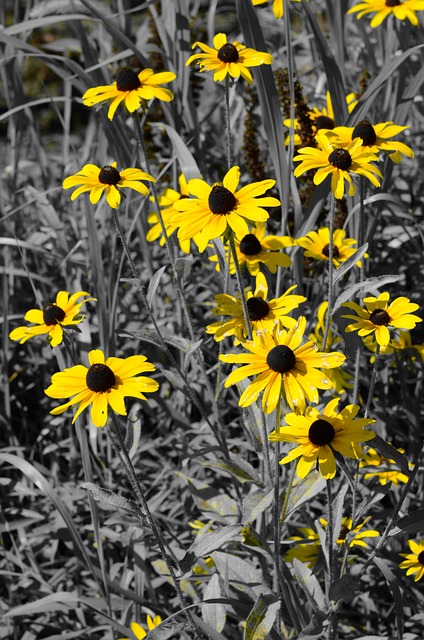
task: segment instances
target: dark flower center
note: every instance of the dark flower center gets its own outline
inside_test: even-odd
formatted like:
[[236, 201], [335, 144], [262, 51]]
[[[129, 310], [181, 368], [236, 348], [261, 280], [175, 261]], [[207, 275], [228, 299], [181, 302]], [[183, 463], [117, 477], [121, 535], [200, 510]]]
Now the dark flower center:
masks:
[[120, 182], [121, 178], [120, 174], [115, 167], [107, 165], [102, 167], [99, 173], [98, 180], [103, 184], [116, 185]]
[[66, 315], [65, 310], [54, 304], [50, 304], [43, 308], [43, 316], [44, 324], [48, 326], [55, 325], [63, 321]]
[[233, 193], [224, 187], [223, 186], [215, 185], [212, 189], [209, 195], [208, 202], [209, 207], [211, 211], [215, 214], [221, 215], [225, 215], [232, 211], [236, 205], [237, 201]]
[[341, 148], [337, 148], [331, 153], [328, 158], [329, 163], [339, 169], [344, 170], [348, 170], [352, 163], [352, 159], [348, 151]]
[[350, 531], [351, 530], [347, 527], [345, 526], [341, 528], [338, 538], [338, 540], [345, 540], [347, 535]]
[[[333, 247], [332, 256], [334, 259], [338, 259], [340, 254], [339, 255], [339, 251], [338, 247], [333, 244]], [[329, 249], [330, 245], [328, 244], [324, 246], [324, 247], [322, 250], [322, 254], [328, 258], [329, 258]]]
[[417, 559], [418, 563], [419, 563], [424, 566], [424, 551], [422, 551], [418, 554]]
[[318, 446], [322, 446], [330, 444], [334, 438], [335, 434], [335, 430], [331, 423], [323, 419], [319, 419], [314, 421], [311, 425], [309, 429], [308, 436], [311, 443]]
[[358, 137], [362, 138], [362, 142], [363, 146], [370, 146], [375, 144], [377, 137], [374, 128], [368, 120], [361, 120], [355, 127], [352, 133], [352, 140]]
[[386, 0], [385, 4], [386, 4], [387, 7], [391, 7], [398, 6], [402, 3], [401, 2], [400, 0]]
[[122, 92], [131, 91], [138, 89], [141, 85], [140, 81], [137, 74], [131, 69], [126, 67], [119, 71], [117, 75], [116, 80], [117, 89]]
[[389, 323], [391, 319], [389, 315], [386, 310], [381, 309], [377, 308], [371, 314], [369, 320], [374, 324], [380, 326], [389, 324]]
[[246, 255], [250, 256], [258, 254], [261, 252], [262, 248], [261, 244], [257, 237], [253, 234], [247, 234], [242, 239], [239, 246], [240, 252]]
[[269, 351], [266, 361], [270, 369], [279, 373], [284, 373], [288, 372], [294, 368], [296, 362], [296, 358], [294, 352], [290, 348], [285, 345], [278, 345]]
[[251, 321], [257, 321], [262, 319], [268, 315], [270, 308], [267, 302], [263, 298], [259, 297], [252, 297], [247, 300], [248, 313]]
[[316, 118], [315, 122], [315, 126], [317, 130], [324, 129], [334, 129], [335, 125], [334, 121], [333, 119], [329, 117], [324, 115], [321, 115]]
[[115, 375], [111, 369], [106, 364], [97, 363], [90, 366], [86, 376], [86, 382], [87, 386], [91, 391], [98, 392], [103, 392], [107, 391], [115, 385], [116, 380]]
[[227, 43], [222, 46], [219, 50], [217, 55], [218, 59], [225, 63], [236, 63], [239, 59], [239, 54], [237, 48], [233, 44]]

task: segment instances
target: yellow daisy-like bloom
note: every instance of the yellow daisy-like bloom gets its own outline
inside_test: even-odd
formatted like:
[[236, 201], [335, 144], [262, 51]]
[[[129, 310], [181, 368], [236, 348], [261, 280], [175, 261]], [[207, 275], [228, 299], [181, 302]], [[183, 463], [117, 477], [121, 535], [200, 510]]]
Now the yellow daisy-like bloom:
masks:
[[403, 553], [399, 554], [407, 559], [400, 563], [399, 567], [403, 569], [407, 569], [406, 574], [407, 576], [415, 574], [414, 581], [417, 582], [423, 578], [424, 574], [424, 539], [417, 542], [410, 540], [407, 542], [412, 553], [407, 554]]
[[422, 321], [418, 316], [411, 314], [418, 309], [419, 305], [415, 303], [411, 303], [409, 299], [405, 297], [395, 298], [389, 305], [390, 293], [384, 292], [376, 298], [372, 297], [364, 298], [365, 308], [353, 302], [345, 303], [341, 305], [355, 311], [357, 315], [347, 315], [342, 317], [356, 321], [347, 326], [345, 331], [349, 333], [354, 331], [358, 331], [358, 335], [362, 337], [375, 333], [375, 338], [378, 344], [384, 347], [388, 345], [390, 341], [390, 333], [388, 327], [393, 327], [397, 329], [405, 329], [409, 330], [415, 328], [416, 324]]
[[196, 241], [200, 252], [204, 251], [209, 241], [220, 236], [230, 227], [236, 235], [242, 238], [249, 233], [247, 221], [262, 222], [268, 220], [269, 214], [263, 207], [272, 207], [281, 205], [279, 200], [273, 197], [259, 197], [275, 185], [275, 180], [265, 180], [238, 188], [240, 177], [240, 168], [236, 165], [228, 171], [223, 180], [223, 186], [216, 184], [211, 186], [201, 179], [193, 179], [188, 182], [187, 188], [189, 193], [196, 197], [192, 199], [181, 199], [174, 203], [174, 208], [181, 212], [171, 217], [171, 224], [179, 227], [178, 236], [179, 240], [187, 240], [197, 235]]
[[340, 366], [346, 358], [341, 352], [321, 353], [313, 342], [309, 341], [302, 345], [302, 341], [306, 326], [306, 318], [301, 316], [293, 329], [288, 332], [276, 325], [272, 333], [265, 330], [254, 332], [252, 341], [247, 341], [242, 345], [250, 353], [221, 355], [219, 357], [223, 362], [245, 364], [231, 373], [224, 384], [226, 388], [250, 376], [258, 376], [249, 385], [240, 397], [239, 406], [244, 407], [251, 405], [263, 390], [262, 406], [265, 413], [271, 413], [276, 407], [283, 393], [290, 407], [295, 411], [302, 412], [306, 406], [306, 399], [316, 404], [319, 400], [318, 389], [332, 389], [332, 382], [318, 368], [331, 368]]
[[265, 52], [261, 52], [245, 46], [237, 41], [230, 43], [227, 42], [227, 37], [224, 33], [220, 33], [214, 36], [213, 42], [214, 48], [199, 42], [195, 42], [192, 48], [198, 47], [205, 53], [195, 54], [190, 56], [186, 63], [186, 66], [197, 60], [201, 71], [214, 71], [214, 81], [220, 81], [225, 79], [227, 75], [237, 79], [242, 76], [249, 84], [253, 82], [253, 78], [248, 68], [272, 63], [272, 55]]
[[[157, 199], [161, 208], [161, 214], [168, 238], [172, 235], [177, 228], [177, 226], [171, 223], [172, 216], [180, 212], [173, 207], [174, 203], [181, 199], [188, 198], [189, 194], [186, 180], [184, 175], [181, 173], [178, 179], [180, 188], [179, 192], [171, 188], [166, 188], [162, 195]], [[165, 239], [162, 233], [162, 227], [157, 212], [151, 212], [147, 219], [149, 224], [153, 225], [146, 235], [147, 242], [151, 242], [160, 238], [159, 242], [160, 246], [165, 246]], [[179, 240], [179, 244], [182, 251], [188, 255], [190, 252], [190, 240]], [[149, 199], [154, 202], [153, 195]], [[196, 236], [194, 240], [196, 243]]]
[[[147, 633], [143, 627], [139, 623], [135, 622], [131, 622], [130, 626], [136, 640], [142, 640], [147, 637]], [[146, 619], [148, 630], [150, 631], [159, 626], [162, 622], [161, 616], [156, 616], [153, 618], [147, 614]], [[121, 638], [118, 640], [131, 640], [128, 638]]]
[[387, 152], [391, 160], [396, 163], [400, 163], [402, 159], [402, 154], [413, 159], [414, 155], [413, 150], [408, 146], [402, 142], [389, 139], [410, 127], [395, 125], [392, 121], [375, 124], [371, 124], [368, 120], [364, 119], [358, 123], [355, 127], [336, 127], [331, 131], [327, 132], [329, 139], [339, 146], [346, 147], [357, 137], [362, 138], [362, 146], [371, 153], [377, 154], [381, 151]]
[[[276, 19], [282, 18], [284, 14], [284, 4], [283, 0], [273, 0], [273, 5], [272, 7], [274, 15]], [[255, 6], [264, 4], [265, 3], [269, 1], [267, 0], [252, 0], [252, 4]], [[297, 2], [301, 2], [301, 0], [291, 0]]]
[[[330, 231], [328, 227], [322, 227], [316, 231], [312, 231], [300, 238], [296, 240], [296, 244], [305, 249], [305, 256], [313, 258], [316, 260], [322, 260], [329, 261], [329, 255]], [[348, 258], [355, 253], [356, 248], [352, 246], [357, 244], [357, 240], [350, 238], [346, 238], [346, 231], [342, 229], [336, 229], [333, 234], [333, 265], [337, 268]], [[360, 266], [360, 260], [356, 264]], [[368, 257], [366, 253], [364, 257]]]
[[358, 19], [368, 14], [373, 13], [377, 14], [371, 20], [370, 25], [373, 29], [378, 26], [390, 15], [397, 19], [402, 21], [408, 19], [416, 27], [419, 23], [418, 18], [415, 11], [424, 10], [424, 0], [363, 0], [350, 8], [347, 13], [358, 13], [357, 17]]
[[155, 98], [167, 102], [172, 101], [174, 97], [173, 93], [168, 89], [159, 86], [173, 81], [176, 77], [176, 73], [164, 71], [166, 72], [155, 73], [149, 68], [145, 69], [138, 73], [127, 67], [119, 71], [113, 84], [95, 87], [88, 89], [84, 94], [82, 98], [84, 105], [89, 107], [102, 102], [112, 100], [108, 112], [108, 119], [112, 120], [119, 105], [123, 102], [128, 112], [132, 113], [139, 109], [145, 101]]
[[[245, 267], [252, 276], [256, 276], [260, 270], [260, 265], [263, 264], [268, 268], [271, 273], [276, 273], [278, 267], [289, 267], [292, 263], [290, 257], [285, 254], [280, 252], [280, 249], [295, 246], [296, 242], [293, 238], [286, 236], [266, 235], [266, 223], [257, 222], [256, 228], [252, 228], [251, 232], [240, 238], [236, 237], [235, 242], [236, 252], [241, 270]], [[230, 259], [230, 264], [229, 271], [233, 276], [236, 272], [235, 264], [229, 246], [225, 245], [226, 260]], [[218, 259], [216, 255], [212, 255], [209, 259], [213, 262], [217, 262], [216, 270], [220, 271]]]
[[156, 182], [155, 178], [141, 170], [136, 168], [131, 168], [125, 169], [120, 172], [116, 169], [117, 163], [115, 162], [110, 165], [106, 165], [100, 168], [93, 164], [87, 164], [77, 173], [65, 179], [62, 185], [64, 189], [68, 189], [72, 187], [79, 186], [71, 195], [72, 201], [84, 192], [90, 192], [90, 202], [95, 205], [100, 199], [104, 190], [106, 193], [106, 199], [108, 204], [113, 208], [118, 208], [121, 201], [121, 197], [120, 188], [130, 188], [140, 193], [145, 196], [148, 196], [149, 192], [148, 188], [141, 182], [142, 180]]
[[332, 176], [331, 189], [337, 199], [341, 199], [345, 192], [345, 179], [349, 186], [348, 195], [353, 196], [356, 190], [352, 180], [351, 174], [356, 174], [368, 178], [374, 186], [379, 187], [380, 183], [376, 176], [383, 177], [379, 169], [370, 162], [379, 160], [377, 156], [372, 154], [363, 147], [361, 138], [357, 138], [344, 149], [332, 144], [329, 139], [324, 133], [319, 133], [315, 139], [318, 148], [308, 147], [301, 148], [298, 155], [292, 159], [300, 162], [293, 173], [296, 178], [306, 171], [317, 168], [318, 170], [313, 177], [314, 184], [319, 185], [330, 175]]
[[[410, 332], [400, 330], [396, 336], [394, 336], [388, 345], [380, 347], [380, 355], [387, 356], [391, 355], [397, 351], [401, 351], [408, 350], [412, 351], [412, 359], [415, 359], [414, 351], [418, 352], [420, 357], [424, 362], [424, 344], [413, 344]], [[376, 352], [377, 344], [373, 339], [373, 335], [371, 335], [364, 338], [364, 346], [369, 350], [375, 353]], [[373, 357], [370, 360], [371, 363], [376, 359]]]
[[80, 404], [72, 420], [73, 424], [81, 412], [91, 405], [91, 418], [96, 427], [102, 427], [106, 424], [108, 412], [108, 406], [119, 415], [127, 415], [124, 398], [129, 396], [145, 400], [144, 392], [152, 393], [159, 388], [157, 381], [144, 376], [136, 376], [137, 373], [151, 372], [155, 370], [155, 366], [147, 361], [146, 356], [136, 355], [126, 358], [110, 357], [105, 360], [104, 353], [100, 350], [93, 350], [88, 353], [89, 368], [82, 365], [77, 365], [52, 375], [52, 383], [45, 391], [46, 395], [56, 399], [74, 396], [70, 401], [53, 409], [50, 413], [56, 415], [63, 413], [72, 405]]
[[[366, 480], [376, 477], [383, 486], [390, 482], [397, 486], [400, 483], [406, 483], [408, 480], [408, 476], [399, 470], [392, 467], [396, 464], [395, 460], [389, 459], [382, 456], [378, 451], [370, 447], [359, 464], [359, 468], [364, 469], [376, 469], [372, 471], [366, 471], [363, 478]], [[404, 449], [398, 449], [399, 453], [404, 453]]]
[[348, 458], [359, 459], [365, 454], [359, 444], [375, 437], [373, 432], [363, 429], [376, 420], [355, 417], [361, 407], [352, 404], [344, 408], [339, 414], [336, 409], [341, 398], [334, 398], [326, 406], [321, 413], [317, 408], [308, 407], [304, 415], [290, 413], [285, 416], [285, 421], [288, 426], [272, 432], [269, 436], [270, 441], [291, 442], [297, 443], [298, 446], [293, 449], [279, 462], [284, 465], [300, 457], [296, 469], [298, 477], [303, 478], [317, 465], [321, 474], [327, 479], [333, 478], [336, 473], [336, 464], [333, 449]]
[[[306, 301], [305, 297], [298, 295], [289, 295], [297, 286], [292, 286], [279, 298], [267, 301], [268, 287], [265, 276], [260, 272], [256, 278], [256, 288], [254, 292], [247, 290], [246, 297], [247, 307], [252, 326], [255, 331], [266, 330], [271, 333], [276, 323], [291, 330], [296, 324], [296, 320], [286, 315]], [[234, 344], [237, 345], [245, 341], [248, 335], [244, 319], [242, 304], [240, 299], [228, 294], [217, 294], [215, 298], [216, 305], [212, 312], [215, 315], [230, 316], [229, 320], [212, 323], [206, 327], [206, 333], [214, 335], [214, 339], [218, 342], [226, 337], [235, 336]]]
[[[89, 292], [79, 291], [71, 295], [66, 291], [59, 291], [57, 295], [54, 303], [50, 303], [42, 309], [31, 309], [25, 315], [25, 320], [34, 324], [36, 326], [23, 326], [15, 328], [9, 335], [9, 339], [18, 341], [22, 344], [32, 337], [47, 334], [47, 341], [53, 348], [62, 343], [63, 337], [63, 327], [68, 327], [79, 324], [83, 320], [85, 316], [80, 313], [81, 307], [85, 302], [97, 300], [90, 296]], [[81, 297], [86, 299], [78, 301]]]
[[[330, 369], [323, 369], [323, 371], [328, 377], [332, 383], [336, 394], [341, 395], [345, 393], [349, 389], [353, 387], [352, 379], [352, 375], [345, 371], [340, 367]], [[317, 320], [313, 332], [310, 334], [309, 339], [316, 343], [316, 344], [320, 350], [322, 348], [325, 331], [326, 316], [328, 305], [328, 301], [323, 301], [318, 308], [317, 315]], [[328, 351], [332, 351], [336, 349], [341, 340], [340, 338], [335, 336], [331, 328], [330, 327], [327, 338]]]

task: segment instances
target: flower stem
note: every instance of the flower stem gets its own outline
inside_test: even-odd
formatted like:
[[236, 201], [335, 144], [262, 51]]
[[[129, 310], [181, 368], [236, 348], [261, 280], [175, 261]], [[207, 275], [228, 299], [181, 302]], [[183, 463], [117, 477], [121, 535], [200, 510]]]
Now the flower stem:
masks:
[[372, 401], [372, 397], [377, 376], [378, 368], [378, 364], [380, 353], [380, 346], [377, 342], [374, 366], [373, 368], [368, 397], [364, 415], [364, 418], [367, 418], [370, 407]]
[[231, 169], [232, 165], [232, 139], [231, 126], [230, 93], [229, 78], [227, 74], [225, 81], [225, 112], [226, 116], [225, 120], [226, 124], [227, 151], [227, 159], [228, 169]]
[[143, 489], [135, 471], [125, 445], [115, 413], [111, 410], [113, 428], [108, 427], [107, 431], [112, 443], [121, 463], [125, 469], [134, 491], [138, 503], [141, 510], [140, 517], [141, 521], [147, 519], [160, 550], [161, 556], [167, 567], [169, 574], [177, 593], [182, 609], [185, 609], [184, 613], [191, 630], [198, 640], [202, 640], [201, 635], [195, 623], [190, 611], [186, 610], [187, 604], [174, 569], [171, 558], [168, 554], [160, 531], [155, 518], [151, 514]]
[[239, 290], [241, 301], [243, 313], [244, 320], [249, 341], [252, 340], [252, 333], [246, 299], [243, 285], [241, 272], [236, 250], [233, 232], [231, 232], [229, 238], [229, 242], [231, 251], [235, 265], [237, 282]]
[[[275, 581], [274, 590], [278, 593], [281, 599], [282, 589], [282, 584], [280, 568], [281, 542], [280, 498], [280, 442], [276, 440], [275, 453], [275, 466], [274, 489], [274, 545]], [[280, 389], [280, 394], [277, 407], [276, 422], [275, 429], [276, 433], [280, 433], [282, 393]], [[277, 618], [277, 628], [281, 628], [282, 612], [282, 599], [281, 601], [279, 615], [280, 619]], [[282, 381], [281, 388], [282, 390]]]
[[325, 328], [322, 349], [325, 352], [327, 348], [327, 343], [331, 322], [331, 316], [333, 300], [333, 271], [334, 267], [333, 263], [334, 233], [334, 223], [335, 201], [334, 193], [331, 193], [330, 208], [329, 233], [329, 253], [328, 257], [329, 261], [328, 274], [328, 303]]

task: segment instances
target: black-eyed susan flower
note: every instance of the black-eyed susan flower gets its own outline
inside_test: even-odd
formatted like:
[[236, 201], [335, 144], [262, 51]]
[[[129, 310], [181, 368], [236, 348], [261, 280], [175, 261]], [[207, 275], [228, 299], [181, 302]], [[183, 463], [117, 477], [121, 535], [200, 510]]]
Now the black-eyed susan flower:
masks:
[[236, 40], [232, 43], [227, 42], [227, 37], [224, 33], [220, 33], [214, 36], [213, 43], [214, 48], [200, 42], [195, 42], [192, 48], [198, 47], [204, 52], [190, 56], [186, 63], [186, 66], [197, 60], [201, 71], [214, 71], [214, 80], [219, 81], [224, 80], [228, 75], [237, 80], [241, 76], [249, 83], [253, 83], [253, 78], [248, 68], [265, 64], [271, 64], [272, 60], [272, 55], [268, 53], [257, 51], [251, 48], [247, 48]]
[[389, 327], [409, 330], [415, 328], [416, 324], [422, 321], [420, 317], [411, 314], [419, 308], [419, 304], [411, 303], [409, 299], [403, 296], [395, 299], [389, 304], [390, 295], [388, 292], [384, 292], [377, 297], [368, 297], [363, 300], [365, 307], [360, 306], [354, 302], [344, 303], [343, 306], [353, 310], [358, 315], [346, 315], [341, 317], [354, 320], [356, 322], [347, 326], [345, 331], [348, 332], [358, 331], [358, 336], [365, 337], [373, 333], [378, 344], [384, 347], [390, 343], [390, 336]]
[[[409, 351], [413, 360], [416, 356], [415, 351], [419, 354], [420, 358], [424, 361], [424, 344], [413, 344], [411, 334], [409, 331], [399, 330], [392, 338], [389, 344], [385, 346], [380, 346], [380, 355], [389, 356], [393, 354], [397, 351]], [[369, 350], [375, 353], [376, 352], [377, 344], [373, 338], [372, 334], [364, 338], [364, 346]], [[369, 360], [373, 363], [373, 357]]]
[[[188, 198], [189, 194], [186, 180], [184, 174], [180, 174], [178, 179], [180, 190], [179, 192], [171, 188], [166, 188], [163, 193], [158, 199], [161, 210], [162, 219], [166, 230], [167, 236], [170, 237], [178, 227], [171, 223], [171, 219], [174, 215], [179, 213], [177, 209], [172, 205], [180, 199]], [[160, 238], [159, 243], [163, 247], [165, 243], [165, 239], [162, 232], [162, 226], [157, 212], [153, 212], [148, 215], [148, 223], [152, 225], [146, 236], [147, 242], [152, 242]], [[190, 252], [190, 240], [179, 240], [179, 244], [182, 251], [188, 255]], [[153, 195], [149, 200], [154, 201]], [[196, 243], [196, 236], [194, 240]]]
[[[143, 627], [139, 623], [135, 622], [131, 622], [130, 625], [133, 636], [136, 640], [143, 640], [147, 637], [147, 633]], [[162, 622], [161, 616], [156, 616], [153, 618], [148, 614], [146, 617], [146, 621], [149, 632], [159, 626]], [[122, 638], [118, 640], [130, 640], [132, 639], [126, 638]]]
[[370, 23], [370, 27], [374, 28], [378, 26], [390, 15], [399, 20], [403, 21], [407, 19], [416, 27], [419, 23], [416, 12], [424, 9], [424, 0], [363, 0], [350, 8], [347, 13], [358, 13], [357, 17], [358, 19], [366, 15], [371, 13], [375, 14]]
[[110, 357], [106, 359], [102, 350], [93, 350], [88, 353], [89, 368], [79, 365], [66, 369], [62, 372], [55, 373], [52, 377], [52, 383], [45, 391], [46, 395], [56, 399], [74, 396], [70, 401], [53, 409], [50, 413], [54, 415], [61, 414], [73, 405], [80, 404], [71, 423], [75, 423], [76, 418], [91, 404], [91, 420], [98, 427], [102, 427], [106, 424], [108, 413], [108, 406], [119, 415], [127, 415], [124, 399], [128, 396], [146, 400], [144, 393], [150, 393], [155, 391], [159, 388], [158, 382], [145, 376], [139, 376], [135, 374], [154, 371], [156, 367], [147, 361], [146, 356], [136, 355], [126, 358]]
[[[352, 379], [352, 375], [345, 371], [340, 367], [330, 369], [322, 369], [331, 381], [336, 394], [341, 395], [345, 393], [349, 389], [353, 387]], [[310, 334], [309, 339], [316, 343], [319, 349], [322, 349], [323, 341], [325, 333], [326, 317], [328, 306], [328, 301], [323, 301], [318, 308], [317, 313], [317, 317], [313, 332]], [[336, 350], [341, 341], [340, 337], [334, 334], [330, 326], [327, 338], [327, 347], [330, 352]]]
[[315, 565], [321, 549], [321, 545], [319, 535], [315, 530], [309, 527], [300, 527], [299, 531], [301, 535], [293, 536], [287, 539], [292, 543], [284, 558], [286, 562], [293, 562], [294, 559], [297, 559], [305, 564], [312, 569]]
[[106, 165], [100, 168], [93, 164], [87, 164], [77, 173], [65, 179], [62, 185], [64, 189], [68, 189], [72, 187], [79, 186], [71, 195], [71, 201], [75, 200], [80, 195], [86, 192], [90, 192], [90, 202], [95, 205], [101, 197], [105, 190], [107, 203], [113, 208], [118, 208], [121, 201], [120, 188], [130, 188], [147, 197], [149, 193], [148, 189], [141, 180], [156, 182], [155, 178], [137, 168], [131, 168], [125, 169], [119, 172], [116, 167], [117, 163], [115, 162], [110, 165]]
[[[317, 231], [312, 231], [300, 238], [296, 239], [296, 244], [305, 250], [305, 256], [318, 260], [329, 261], [330, 231], [328, 227], [321, 227]], [[337, 268], [348, 258], [355, 253], [357, 241], [354, 239], [346, 237], [346, 231], [342, 229], [336, 229], [333, 234], [333, 265]], [[360, 267], [360, 260], [356, 263]]]
[[381, 151], [387, 152], [391, 160], [396, 163], [400, 163], [402, 159], [402, 154], [413, 159], [414, 153], [412, 149], [404, 143], [396, 140], [390, 140], [397, 135], [409, 127], [407, 126], [399, 126], [390, 121], [376, 124], [372, 124], [368, 120], [364, 119], [358, 123], [355, 127], [336, 127], [331, 131], [326, 133], [332, 142], [334, 139], [334, 144], [345, 148], [357, 137], [362, 138], [362, 146], [371, 153], [377, 154]]
[[[284, 4], [283, 0], [272, 0], [273, 5], [272, 7], [274, 15], [276, 19], [282, 18], [284, 14]], [[252, 4], [255, 6], [264, 4], [265, 3], [269, 1], [267, 0], [252, 0]], [[291, 0], [297, 2], [301, 2], [301, 0]]]
[[306, 399], [316, 404], [319, 400], [318, 389], [332, 389], [332, 383], [324, 373], [318, 370], [323, 367], [331, 368], [340, 366], [346, 358], [341, 352], [325, 353], [319, 352], [315, 344], [311, 340], [302, 345], [302, 341], [306, 326], [306, 318], [301, 316], [293, 329], [288, 332], [276, 326], [272, 333], [265, 330], [254, 332], [252, 341], [247, 341], [242, 345], [249, 353], [220, 355], [219, 357], [223, 362], [246, 365], [233, 371], [224, 383], [226, 388], [250, 376], [256, 376], [243, 393], [238, 404], [243, 407], [251, 405], [263, 390], [262, 405], [265, 413], [271, 413], [276, 407], [283, 394], [292, 410], [300, 412], [305, 411]]
[[406, 573], [407, 576], [416, 574], [413, 581], [417, 582], [423, 578], [424, 574], [424, 539], [417, 542], [409, 539], [408, 545], [412, 553], [402, 553], [401, 556], [407, 558], [400, 563], [399, 567], [407, 570]]
[[[254, 330], [266, 330], [272, 333], [273, 327], [277, 324], [289, 329], [296, 325], [296, 320], [288, 315], [294, 309], [298, 307], [301, 303], [306, 301], [306, 297], [290, 294], [296, 287], [296, 285], [289, 288], [283, 295], [278, 298], [267, 301], [268, 291], [268, 285], [264, 275], [260, 272], [256, 278], [256, 287], [254, 292], [246, 291], [246, 302], [251, 325]], [[214, 339], [218, 342], [227, 337], [235, 336], [234, 344], [237, 345], [247, 339], [248, 334], [244, 319], [242, 304], [240, 299], [228, 294], [219, 294], [214, 297], [216, 305], [212, 311], [213, 315], [229, 316], [229, 319], [213, 323], [206, 327], [206, 333], [214, 335]]]
[[240, 177], [240, 168], [236, 165], [228, 171], [223, 180], [223, 185], [217, 184], [211, 186], [201, 179], [193, 179], [189, 181], [187, 187], [188, 191], [194, 198], [177, 200], [174, 204], [174, 208], [180, 212], [171, 218], [171, 223], [179, 228], [178, 235], [179, 240], [187, 240], [197, 235], [196, 241], [200, 252], [204, 251], [209, 241], [222, 235], [229, 228], [233, 230], [236, 235], [242, 238], [249, 233], [249, 228], [246, 220], [256, 222], [265, 222], [270, 214], [262, 207], [272, 207], [280, 205], [280, 201], [273, 197], [259, 197], [275, 185], [275, 180], [265, 180], [238, 188]]
[[352, 180], [352, 175], [356, 174], [368, 178], [374, 186], [379, 187], [380, 183], [376, 176], [383, 177], [379, 169], [370, 162], [379, 160], [377, 156], [369, 152], [363, 147], [361, 138], [356, 138], [348, 147], [344, 148], [333, 145], [325, 134], [319, 132], [315, 139], [318, 148], [304, 147], [299, 150], [299, 154], [292, 159], [300, 162], [294, 172], [295, 178], [312, 169], [318, 169], [314, 176], [314, 184], [319, 185], [331, 174], [331, 189], [336, 199], [341, 199], [345, 192], [345, 179], [349, 186], [348, 194], [351, 196], [355, 194], [356, 190]]
[[[281, 249], [293, 246], [297, 243], [293, 238], [286, 236], [266, 235], [266, 224], [258, 222], [254, 228], [247, 234], [241, 238], [235, 237], [235, 246], [239, 265], [242, 270], [245, 266], [252, 276], [256, 276], [259, 273], [261, 264], [265, 265], [271, 273], [276, 273], [278, 267], [288, 267], [293, 263], [287, 254], [281, 252]], [[230, 265], [229, 270], [230, 274], [235, 274], [236, 270], [234, 260], [231, 254], [229, 246], [225, 245], [226, 260], [230, 251]], [[217, 255], [212, 255], [209, 259], [213, 262], [217, 263], [216, 268], [218, 272], [220, 268]]]
[[[359, 468], [365, 471], [364, 476], [365, 481], [376, 477], [383, 486], [390, 482], [395, 485], [402, 483], [406, 483], [408, 480], [408, 476], [399, 470], [396, 466], [395, 460], [383, 457], [376, 449], [370, 447], [365, 454], [359, 463]], [[398, 449], [399, 453], [404, 453], [404, 449]]]
[[81, 307], [85, 302], [97, 300], [90, 296], [89, 292], [79, 291], [71, 295], [66, 291], [59, 291], [57, 295], [54, 303], [47, 304], [42, 310], [38, 309], [32, 309], [27, 312], [24, 317], [27, 321], [33, 323], [34, 326], [23, 326], [15, 328], [9, 335], [10, 339], [18, 341], [22, 344], [31, 338], [40, 335], [45, 335], [50, 346], [55, 347], [62, 343], [64, 328], [68, 328], [78, 324], [86, 317], [80, 313]]
[[339, 452], [342, 456], [355, 459], [360, 459], [364, 453], [359, 443], [370, 440], [376, 436], [373, 432], [365, 430], [364, 427], [376, 421], [375, 420], [356, 417], [360, 407], [356, 405], [348, 405], [339, 414], [336, 409], [341, 398], [333, 398], [321, 412], [316, 408], [308, 407], [304, 415], [296, 413], [288, 413], [284, 418], [287, 426], [283, 426], [269, 434], [270, 441], [289, 442], [298, 444], [279, 463], [285, 464], [299, 458], [296, 469], [298, 477], [303, 478], [316, 466], [325, 479], [332, 479], [336, 473], [336, 464], [333, 450]]
[[130, 68], [125, 67], [117, 73], [115, 82], [110, 85], [105, 85], [91, 88], [86, 91], [82, 98], [84, 105], [90, 107], [105, 101], [111, 101], [108, 112], [108, 119], [112, 120], [119, 105], [123, 102], [128, 112], [132, 113], [139, 109], [145, 102], [154, 98], [167, 102], [173, 100], [174, 96], [170, 90], [159, 85], [167, 84], [176, 78], [176, 74], [168, 71], [158, 73], [154, 73], [152, 69], [148, 68], [137, 73]]

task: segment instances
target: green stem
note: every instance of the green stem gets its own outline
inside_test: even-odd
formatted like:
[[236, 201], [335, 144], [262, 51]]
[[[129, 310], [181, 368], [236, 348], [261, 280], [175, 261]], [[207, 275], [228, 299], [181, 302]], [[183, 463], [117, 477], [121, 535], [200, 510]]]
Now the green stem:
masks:
[[372, 401], [372, 397], [377, 376], [378, 370], [378, 365], [380, 353], [380, 346], [377, 342], [374, 366], [373, 368], [369, 391], [367, 402], [364, 415], [364, 418], [367, 418], [370, 407]]
[[334, 222], [335, 200], [334, 194], [331, 193], [330, 211], [329, 232], [329, 252], [328, 259], [329, 257], [328, 278], [328, 303], [325, 328], [322, 350], [325, 352], [327, 349], [327, 343], [331, 322], [331, 316], [333, 300], [333, 271], [334, 267], [333, 263], [334, 233]]
[[[160, 531], [155, 518], [151, 514], [143, 489], [135, 471], [125, 445], [115, 413], [111, 410], [113, 428], [108, 427], [107, 431], [112, 443], [121, 463], [125, 469], [132, 486], [141, 511], [139, 516], [142, 523], [146, 517], [160, 550], [161, 556], [167, 567], [169, 574], [177, 593], [182, 609], [186, 609], [187, 603], [174, 570], [171, 558], [168, 554]], [[200, 633], [189, 610], [185, 610], [185, 615], [191, 630], [198, 640], [203, 640]]]
[[235, 244], [233, 232], [231, 230], [229, 238], [229, 242], [231, 251], [235, 265], [237, 282], [240, 295], [243, 313], [244, 320], [249, 341], [252, 340], [252, 333], [246, 299], [243, 285], [241, 272], [237, 254]]

